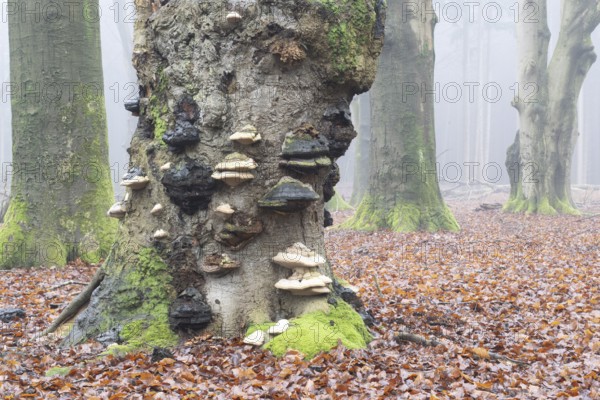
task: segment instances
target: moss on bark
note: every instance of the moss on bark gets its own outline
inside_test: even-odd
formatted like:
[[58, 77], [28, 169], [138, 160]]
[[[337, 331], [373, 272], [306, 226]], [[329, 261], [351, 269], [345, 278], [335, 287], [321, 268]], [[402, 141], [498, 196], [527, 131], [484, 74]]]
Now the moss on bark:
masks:
[[390, 207], [387, 203], [380, 198], [375, 198], [367, 194], [363, 199], [354, 216], [341, 225], [340, 228], [370, 231], [387, 228], [397, 232], [408, 232], [420, 230], [431, 231], [431, 232], [443, 230], [452, 231], [458, 231], [460, 228], [451, 212], [443, 202], [440, 204], [435, 202], [430, 207], [426, 201], [421, 204], [416, 204], [405, 201], [398, 201]]
[[[106, 256], [114, 238], [116, 222], [104, 215], [114, 200], [109, 168], [107, 132], [104, 105], [99, 23], [82, 15], [74, 16], [74, 20], [61, 19], [52, 24], [41, 24], [33, 18], [24, 19], [12, 14], [9, 18], [11, 58], [11, 80], [16, 88], [27, 89], [27, 93], [16, 92], [11, 96], [13, 139], [13, 174], [11, 186], [11, 210], [0, 230], [0, 268], [47, 265], [63, 265], [68, 261], [80, 257], [86, 261], [95, 262]], [[56, 48], [64, 49], [57, 53]]]
[[[366, 348], [367, 344], [372, 340], [372, 336], [366, 328], [362, 319], [354, 309], [339, 298], [336, 306], [330, 306], [329, 312], [317, 311], [301, 315], [290, 320], [290, 326], [287, 331], [273, 338], [265, 344], [264, 348], [269, 350], [276, 356], [283, 356], [291, 348], [304, 354], [306, 358], [311, 359], [320, 352], [326, 352], [337, 346], [339, 340], [346, 347], [350, 349]], [[251, 326], [246, 333], [248, 335], [258, 330], [267, 330], [274, 323], [265, 323]]]
[[353, 207], [337, 192], [336, 191], [334, 195], [326, 204], [326, 209], [330, 211], [343, 211], [353, 209]]

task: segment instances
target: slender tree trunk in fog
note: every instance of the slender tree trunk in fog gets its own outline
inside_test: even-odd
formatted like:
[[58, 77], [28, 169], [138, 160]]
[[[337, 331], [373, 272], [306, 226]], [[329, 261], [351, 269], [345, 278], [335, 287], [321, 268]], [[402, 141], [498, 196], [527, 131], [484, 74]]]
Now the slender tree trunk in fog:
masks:
[[[582, 85], [586, 75], [596, 58], [591, 40], [591, 34], [600, 22], [600, 0], [576, 1], [562, 1], [561, 6], [561, 28], [556, 48], [547, 67], [549, 35], [547, 24], [546, 1], [540, 0], [535, 2], [539, 8], [537, 24], [523, 17], [518, 26], [520, 68], [519, 72], [520, 94], [513, 103], [519, 114], [520, 128], [514, 143], [508, 150], [506, 164], [511, 176], [511, 196], [504, 208], [508, 211], [548, 214], [565, 213], [578, 213], [571, 197], [570, 181], [572, 156], [578, 135], [578, 121], [577, 104]], [[528, 10], [532, 0], [521, 0], [521, 10]]]
[[[433, 31], [436, 17], [423, 11], [432, 9], [431, 1], [398, 1], [388, 3], [388, 17], [385, 43], [381, 56], [376, 80], [370, 92], [371, 102], [372, 128], [369, 187], [355, 215], [343, 225], [348, 228], [371, 230], [381, 228], [389, 228], [397, 231], [430, 230], [458, 230], [458, 225], [441, 197], [437, 178], [434, 121], [434, 95], [426, 94], [426, 90], [433, 90], [434, 56]], [[418, 12], [410, 12], [416, 7]]]
[[[130, 346], [163, 346], [175, 343], [180, 332], [204, 330], [227, 336], [238, 336], [249, 324], [307, 315], [316, 310], [329, 312], [336, 328], [323, 328], [332, 335], [315, 341], [313, 331], [296, 332], [306, 343], [274, 339], [269, 344], [275, 353], [289, 347], [327, 348], [336, 345], [339, 338], [348, 347], [364, 346], [368, 337], [361, 318], [341, 300], [327, 297], [330, 267], [319, 259], [324, 256], [323, 207], [339, 177], [331, 162], [343, 154], [355, 135], [349, 116], [349, 103], [355, 94], [368, 90], [373, 81], [383, 33], [383, 1], [348, 1], [333, 7], [329, 1], [300, 1], [278, 0], [239, 3], [233, 14], [227, 1], [181, 0], [153, 10], [150, 1], [139, 0], [134, 36], [134, 61], [141, 90], [139, 124], [130, 146], [131, 175], [127, 176], [129, 198], [116, 243], [102, 269], [106, 276], [91, 297], [88, 307], [78, 317], [66, 343], [77, 343], [89, 337], [110, 335]], [[289, 248], [298, 242], [309, 249], [313, 271], [293, 272], [272, 260], [279, 252], [290, 262]], [[303, 272], [317, 276], [308, 279]]]
[[371, 118], [370, 93], [362, 93], [358, 98], [358, 132], [355, 156], [353, 190], [350, 203], [353, 205], [359, 205], [368, 187], [369, 177], [369, 169], [370, 165], [369, 158], [371, 131]]
[[[98, 7], [97, 2], [89, 2], [86, 15], [81, 9], [69, 14], [69, 3], [59, 1], [56, 7], [44, 8], [45, 12], [40, 11], [40, 3], [32, 0], [14, 3], [8, 13], [10, 53], [13, 155], [12, 167], [11, 200], [0, 231], [0, 268], [23, 266], [61, 264], [78, 257], [95, 262], [107, 255], [114, 238], [116, 224], [104, 215], [113, 200], [113, 191], [110, 179], [101, 58], [99, 25], [93, 13]], [[49, 12], [60, 9], [65, 12], [56, 14]]]

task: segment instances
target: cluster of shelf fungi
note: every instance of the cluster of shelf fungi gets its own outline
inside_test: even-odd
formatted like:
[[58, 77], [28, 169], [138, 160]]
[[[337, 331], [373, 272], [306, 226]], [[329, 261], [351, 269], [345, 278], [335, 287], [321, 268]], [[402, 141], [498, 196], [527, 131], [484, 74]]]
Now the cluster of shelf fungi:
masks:
[[[212, 167], [195, 160], [188, 159], [177, 168], [170, 161], [160, 167], [162, 185], [171, 201], [187, 214], [192, 215], [201, 209], [208, 209], [212, 194], [218, 189], [217, 180], [233, 188], [253, 180], [258, 166], [255, 160], [238, 151], [231, 153]], [[327, 138], [320, 134], [311, 124], [305, 123], [285, 135], [281, 150], [279, 167], [304, 175], [317, 174], [320, 170], [329, 171], [323, 190], [324, 202], [328, 201], [334, 194], [333, 188], [339, 179], [339, 172], [333, 160], [344, 153], [349, 142], [344, 140], [331, 146]], [[326, 263], [325, 258], [298, 242], [278, 253], [272, 260], [276, 265], [292, 270], [290, 276], [275, 283], [276, 288], [298, 296], [316, 296], [330, 293], [328, 286], [333, 280], [319, 272], [319, 267]], [[321, 198], [312, 186], [286, 174], [257, 201], [260, 208], [283, 214], [300, 212]], [[215, 206], [212, 211], [224, 220], [223, 228], [213, 236], [216, 241], [234, 251], [242, 248], [264, 230], [261, 221], [234, 208], [229, 204], [222, 203]], [[184, 96], [176, 106], [174, 128], [167, 131], [161, 138], [171, 153], [181, 154], [186, 146], [195, 145], [200, 141], [200, 133], [194, 124], [198, 117], [198, 108], [192, 97]], [[123, 178], [121, 185], [128, 188], [124, 200], [114, 204], [108, 212], [108, 216], [121, 219], [127, 215], [131, 191], [144, 190], [151, 181], [140, 168], [131, 168]], [[181, 303], [181, 320], [190, 323], [189, 318], [202, 318], [193, 324], [209, 322], [210, 310], [198, 310], [192, 305], [197, 303], [202, 307], [201, 294], [192, 288], [194, 292], [183, 291], [174, 302]], [[219, 276], [241, 267], [241, 263], [224, 254], [206, 255], [200, 268], [204, 273]], [[229, 140], [244, 148], [263, 140], [257, 128], [251, 125], [246, 125], [229, 136]], [[324, 113], [323, 118], [332, 124], [346, 127], [351, 124], [348, 110], [333, 107]], [[244, 341], [253, 344], [261, 345], [269, 335], [281, 333], [274, 327], [268, 332], [256, 332]], [[169, 240], [170, 236], [166, 230], [158, 229], [151, 235], [156, 242]], [[157, 216], [165, 210], [163, 204], [155, 204], [149, 212], [150, 216]], [[136, 103], [127, 103], [125, 107], [135, 115], [140, 113], [139, 99]], [[331, 217], [325, 209], [324, 226], [331, 225]], [[170, 315], [176, 328], [178, 319], [176, 315]], [[287, 325], [287, 320], [282, 320], [277, 326]], [[173, 311], [177, 313], [178, 306]]]

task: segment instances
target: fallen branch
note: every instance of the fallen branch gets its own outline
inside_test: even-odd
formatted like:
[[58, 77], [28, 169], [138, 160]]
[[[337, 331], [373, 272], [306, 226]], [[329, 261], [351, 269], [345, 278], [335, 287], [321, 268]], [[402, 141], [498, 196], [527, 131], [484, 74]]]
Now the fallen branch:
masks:
[[399, 333], [395, 338], [396, 342], [406, 341], [422, 345], [428, 347], [434, 347], [442, 344], [433, 339], [429, 340], [421, 336], [415, 334], [407, 333]]
[[55, 332], [61, 324], [68, 320], [75, 315], [76, 315], [79, 310], [88, 303], [94, 290], [100, 285], [105, 276], [105, 272], [100, 268], [99, 268], [89, 284], [81, 293], [72, 300], [51, 325], [51, 326], [42, 333], [43, 336]]
[[379, 297], [382, 298], [384, 297], [379, 284], [378, 280], [377, 275], [373, 275], [374, 279], [375, 286], [377, 290]]
[[53, 290], [66, 286], [71, 285], [85, 285], [89, 284], [85, 282], [73, 281], [67, 281], [62, 283], [61, 283], [51, 287], [50, 289]]
[[517, 360], [512, 359], [508, 357], [496, 353], [490, 352], [489, 353], [490, 357], [492, 360], [501, 361], [507, 361], [520, 365], [529, 365], [529, 363]]

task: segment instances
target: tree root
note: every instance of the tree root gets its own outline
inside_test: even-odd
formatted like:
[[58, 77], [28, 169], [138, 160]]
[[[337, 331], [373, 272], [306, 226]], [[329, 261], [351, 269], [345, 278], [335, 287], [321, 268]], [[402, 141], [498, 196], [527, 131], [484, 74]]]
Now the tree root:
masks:
[[78, 311], [88, 303], [94, 290], [98, 287], [105, 277], [105, 273], [100, 267], [97, 271], [91, 281], [83, 291], [79, 295], [74, 298], [54, 321], [49, 328], [45, 330], [42, 334], [44, 336], [54, 332], [65, 322], [75, 315], [76, 315]]

